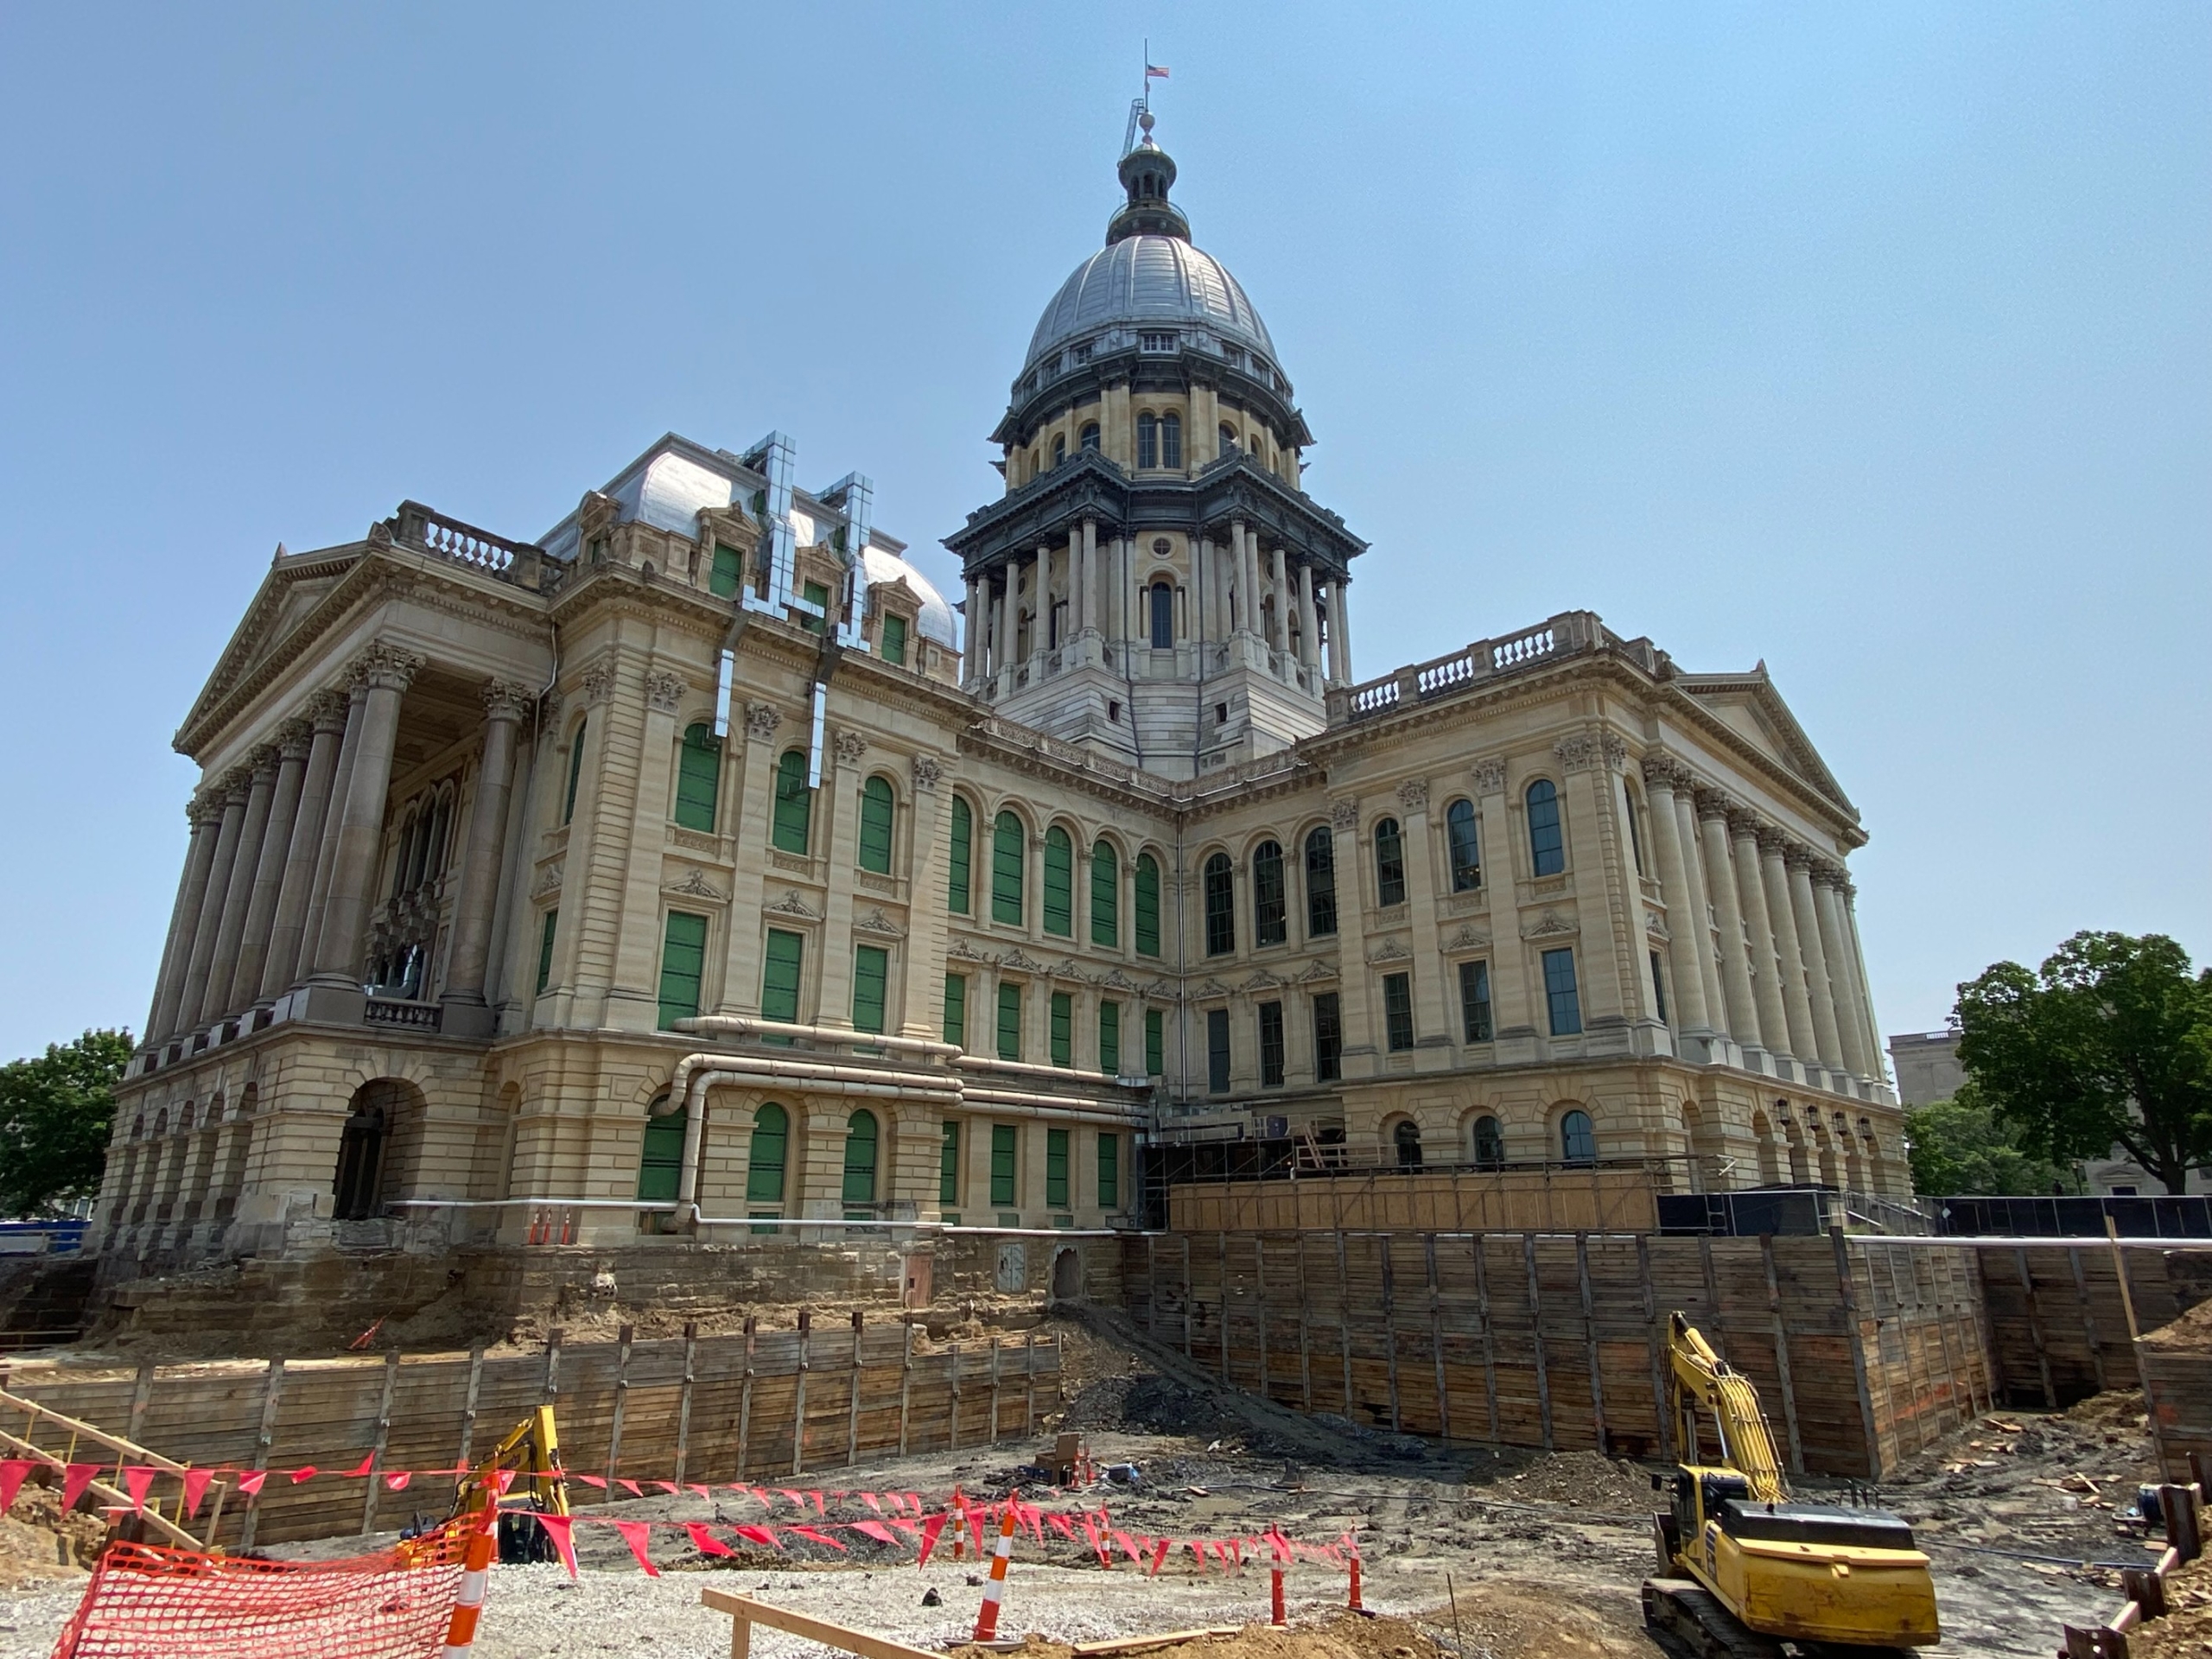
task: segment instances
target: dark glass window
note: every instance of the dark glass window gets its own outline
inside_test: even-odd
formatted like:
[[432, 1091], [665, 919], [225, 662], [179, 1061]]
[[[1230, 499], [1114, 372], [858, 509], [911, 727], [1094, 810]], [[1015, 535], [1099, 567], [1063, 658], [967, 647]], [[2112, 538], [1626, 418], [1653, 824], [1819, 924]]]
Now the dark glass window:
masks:
[[1173, 624], [1173, 590], [1166, 582], [1154, 583], [1149, 590], [1149, 613], [1150, 642], [1153, 648], [1161, 650], [1172, 649], [1174, 644]]
[[1386, 975], [1382, 981], [1388, 1047], [1393, 1051], [1409, 1050], [1414, 1044], [1414, 1029], [1410, 992], [1410, 976], [1404, 973]]
[[1266, 1001], [1257, 1006], [1262, 1087], [1281, 1087], [1285, 1080], [1285, 1030], [1283, 1004], [1279, 1001]]
[[1662, 1024], [1668, 1021], [1667, 1000], [1660, 953], [1655, 950], [1649, 953], [1649, 962], [1656, 1016]]
[[1229, 1013], [1224, 1009], [1211, 1009], [1206, 1013], [1209, 1090], [1215, 1093], [1225, 1092], [1230, 1089], [1231, 1062]]
[[1563, 873], [1565, 863], [1562, 827], [1556, 789], [1549, 780], [1539, 779], [1529, 785], [1525, 797], [1526, 812], [1534, 874], [1540, 878]]
[[1140, 414], [1137, 420], [1137, 467], [1141, 470], [1158, 467], [1158, 422], [1155, 416], [1148, 412]]
[[1454, 892], [1471, 891], [1480, 886], [1478, 837], [1475, 807], [1471, 802], [1462, 798], [1451, 803], [1446, 812], [1452, 888]]
[[1255, 945], [1273, 945], [1287, 941], [1287, 887], [1282, 851], [1278, 843], [1270, 839], [1261, 843], [1254, 851], [1252, 861]]
[[1472, 1158], [1478, 1167], [1496, 1168], [1502, 1166], [1504, 1161], [1504, 1149], [1501, 1125], [1496, 1116], [1484, 1116], [1476, 1118], [1472, 1127]]
[[1578, 1109], [1565, 1114], [1560, 1121], [1561, 1154], [1564, 1161], [1574, 1164], [1595, 1163], [1597, 1157], [1592, 1122], [1587, 1113]]
[[1402, 832], [1396, 819], [1387, 817], [1377, 822], [1374, 833], [1374, 849], [1377, 883], [1377, 905], [1385, 907], [1403, 905], [1407, 899]]
[[1544, 951], [1541, 959], [1551, 1035], [1562, 1036], [1580, 1033], [1582, 1028], [1573, 950], [1563, 948]]
[[1179, 416], [1173, 412], [1161, 416], [1160, 423], [1160, 466], [1168, 468], [1179, 468], [1183, 465], [1181, 424]]
[[1052, 450], [1052, 464], [1056, 467], [1063, 464], [1066, 459], [1067, 448], [1065, 435], [1059, 435], [1053, 439]]
[[1325, 826], [1311, 830], [1306, 840], [1304, 852], [1309, 938], [1332, 937], [1338, 931], [1333, 861], [1333, 836]]
[[1080, 431], [1080, 446], [1083, 450], [1097, 451], [1101, 445], [1101, 435], [1099, 424], [1093, 422], [1084, 423]]
[[583, 761], [587, 721], [579, 720], [570, 747], [569, 764], [562, 819], [564, 825], [572, 820]]
[[1224, 423], [1218, 429], [1221, 454], [1227, 455], [1238, 448], [1237, 435], [1235, 429]]
[[1417, 1169], [1422, 1166], [1423, 1160], [1420, 1131], [1418, 1126], [1410, 1121], [1401, 1121], [1393, 1130], [1393, 1141], [1398, 1166], [1406, 1169]]
[[1205, 861], [1203, 870], [1204, 905], [1206, 954], [1211, 956], [1230, 953], [1235, 948], [1233, 876], [1230, 861], [1226, 854], [1217, 852]]
[[1634, 791], [1624, 779], [1622, 785], [1633, 861], [1637, 873], [1640, 877], [1646, 874], [1639, 821], [1638, 805]]
[[1492, 1014], [1486, 961], [1463, 962], [1458, 966], [1465, 1041], [1471, 1043], [1493, 1041]]
[[1312, 1001], [1317, 1081], [1325, 1082], [1340, 1080], [1342, 1045], [1339, 994], [1332, 992], [1315, 995]]

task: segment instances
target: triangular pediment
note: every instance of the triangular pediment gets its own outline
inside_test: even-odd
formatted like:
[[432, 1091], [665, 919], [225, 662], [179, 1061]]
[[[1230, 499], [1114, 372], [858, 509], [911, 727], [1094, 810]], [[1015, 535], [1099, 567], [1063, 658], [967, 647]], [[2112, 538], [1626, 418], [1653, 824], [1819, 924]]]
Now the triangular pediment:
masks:
[[1764, 756], [1796, 777], [1856, 817], [1856, 810], [1802, 728], [1775, 688], [1763, 664], [1747, 675], [1681, 675], [1675, 683], [1695, 700], [1699, 707]]
[[330, 596], [362, 556], [359, 549], [343, 549], [280, 559], [272, 564], [192, 707], [181, 729], [190, 729], [206, 712], [279, 649]]

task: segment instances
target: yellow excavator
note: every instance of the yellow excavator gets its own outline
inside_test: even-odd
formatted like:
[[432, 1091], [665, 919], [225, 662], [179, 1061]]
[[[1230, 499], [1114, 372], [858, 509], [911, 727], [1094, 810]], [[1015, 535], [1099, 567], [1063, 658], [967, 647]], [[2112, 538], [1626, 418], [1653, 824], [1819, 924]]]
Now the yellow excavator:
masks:
[[[1683, 1461], [1672, 1476], [1654, 1476], [1654, 1488], [1671, 1491], [1671, 1505], [1654, 1517], [1659, 1575], [1643, 1583], [1645, 1623], [1663, 1647], [1696, 1659], [1782, 1659], [1785, 1653], [1868, 1659], [1940, 1641], [1930, 1566], [1903, 1519], [1879, 1510], [1790, 1502], [1756, 1391], [1676, 1311], [1670, 1319], [1670, 1372], [1667, 1404]], [[1701, 1461], [1700, 1427], [1710, 1421], [1717, 1460]]]
[[[553, 1408], [541, 1404], [517, 1425], [483, 1462], [459, 1477], [449, 1518], [499, 1503], [503, 1490], [513, 1508], [503, 1510], [499, 1518], [499, 1560], [509, 1565], [556, 1560], [558, 1554], [545, 1531], [528, 1518], [534, 1514], [567, 1515], [570, 1513]], [[503, 1470], [514, 1478], [503, 1487], [496, 1477]]]

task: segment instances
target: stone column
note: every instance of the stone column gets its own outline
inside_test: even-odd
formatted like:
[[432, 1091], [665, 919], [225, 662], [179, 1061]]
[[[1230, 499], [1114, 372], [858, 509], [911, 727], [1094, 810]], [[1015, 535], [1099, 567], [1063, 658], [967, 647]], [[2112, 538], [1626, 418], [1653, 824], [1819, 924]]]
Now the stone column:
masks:
[[178, 1010], [190, 960], [195, 948], [197, 926], [217, 848], [223, 810], [219, 801], [196, 795], [188, 804], [187, 811], [191, 834], [154, 1003], [146, 1028], [149, 1041], [156, 1044], [176, 1033], [181, 1024]]
[[1424, 778], [1402, 782], [1396, 793], [1402, 810], [1402, 843], [1404, 852], [1413, 954], [1411, 963], [1416, 1043], [1457, 1039], [1446, 991], [1436, 896], [1446, 885], [1438, 878], [1435, 841], [1428, 817], [1429, 782]]
[[256, 1001], [271, 1003], [301, 977], [301, 938], [315, 877], [318, 857], [348, 710], [347, 698], [334, 691], [322, 691], [308, 700], [308, 711], [312, 734], [297, 808], [294, 818]]
[[1726, 821], [1732, 848], [1733, 873], [1746, 939], [1747, 961], [1760, 1029], [1769, 1052], [1781, 1057], [1789, 1054], [1789, 1032], [1777, 969], [1773, 926], [1767, 907], [1760, 869], [1758, 819], [1749, 810], [1732, 810]]
[[[1708, 1023], [1719, 1036], [1730, 1036], [1719, 962], [1713, 948], [1713, 911], [1700, 845], [1696, 812], [1694, 779], [1686, 768], [1676, 766], [1674, 813], [1686, 880], [1686, 891], [1689, 910], [1688, 937], [1702, 984]], [[1734, 1059], [1724, 1048], [1713, 1055], [1715, 1060]]]
[[[1072, 646], [1083, 632], [1083, 605], [1081, 582], [1084, 563], [1082, 526], [1078, 524], [1069, 528], [1065, 552], [1064, 570], [1064, 588], [1066, 594], [1067, 620], [1058, 644], [1064, 647]], [[1071, 665], [1074, 658], [1066, 659]]]
[[357, 678], [351, 683], [344, 725], [328, 800], [324, 813], [293, 980], [302, 982], [314, 974], [324, 921], [327, 912], [330, 883], [335, 866], [343, 808], [359, 750], [363, 714], [368, 696], [366, 683]]
[[1791, 911], [1802, 957], [1818, 1058], [1827, 1070], [1840, 1076], [1849, 1070], [1840, 1036], [1833, 987], [1828, 974], [1810, 877], [1813, 858], [1811, 849], [1793, 842], [1785, 848], [1783, 855]]
[[482, 697], [486, 716], [486, 733], [463, 850], [441, 1025], [445, 1035], [490, 1035], [493, 1020], [484, 995], [519, 728], [533, 698], [528, 688], [496, 680], [486, 686]]
[[1300, 625], [1299, 662], [1310, 671], [1319, 664], [1318, 626], [1315, 603], [1313, 569], [1310, 563], [1298, 567], [1295, 574]]
[[1263, 638], [1260, 610], [1260, 577], [1256, 534], [1240, 521], [1232, 521], [1232, 538], [1236, 549], [1236, 582], [1237, 631], [1250, 633], [1255, 639]]
[[1338, 683], [1348, 685], [1353, 683], [1351, 626], [1349, 619], [1348, 580], [1332, 583], [1332, 620], [1335, 639], [1332, 658], [1336, 664]]
[[911, 763], [912, 803], [911, 852], [908, 862], [907, 937], [899, 952], [898, 971], [903, 982], [901, 1031], [907, 1036], [941, 1039], [944, 1024], [944, 979], [950, 916], [944, 899], [948, 853], [950, 791], [943, 786], [944, 762], [927, 753], [917, 754]]
[[1847, 969], [1854, 980], [1863, 1013], [1871, 1076], [1878, 1084], [1885, 1083], [1887, 1075], [1882, 1060], [1885, 1046], [1879, 1029], [1865, 963], [1863, 946], [1855, 916], [1855, 887], [1847, 878], [1839, 889], [1843, 924], [1848, 944]]
[[1278, 544], [1268, 550], [1269, 567], [1268, 586], [1274, 602], [1273, 621], [1268, 630], [1269, 645], [1276, 652], [1287, 652], [1289, 645], [1289, 620], [1287, 613], [1289, 590], [1287, 580], [1283, 550]]
[[233, 976], [226, 1001], [232, 1010], [245, 1007], [257, 1000], [277, 905], [290, 853], [290, 842], [303, 790], [306, 763], [311, 747], [311, 727], [304, 719], [289, 721], [279, 732], [279, 764]]
[[1487, 890], [1491, 942], [1490, 971], [1495, 1052], [1499, 1062], [1536, 1059], [1535, 999], [1514, 897], [1516, 889], [1511, 804], [1506, 793], [1507, 769], [1503, 759], [1490, 759], [1475, 763], [1468, 771], [1478, 811], [1482, 887]]
[[1845, 880], [1840, 871], [1824, 864], [1813, 874], [1812, 883], [1818, 937], [1828, 982], [1834, 997], [1839, 1038], [1844, 1065], [1852, 1075], [1863, 1078], [1875, 1076], [1865, 1046], [1866, 1021], [1861, 1014], [1857, 988], [1848, 968], [1847, 935], [1843, 924], [1840, 890]]
[[1751, 1070], [1766, 1069], [1751, 1052], [1765, 1050], [1759, 1008], [1754, 995], [1745, 947], [1745, 931], [1728, 830], [1730, 804], [1719, 792], [1699, 790], [1694, 799], [1703, 845], [1705, 874], [1718, 925], [1719, 967], [1728, 1027], [1735, 1041], [1745, 1050]]
[[1773, 928], [1779, 964], [1778, 977], [1794, 1055], [1802, 1063], [1813, 1064], [1817, 1049], [1810, 1002], [1806, 983], [1802, 943], [1798, 936], [1783, 857], [1786, 838], [1779, 830], [1764, 827], [1758, 835], [1765, 899]]
[[1040, 543], [1035, 550], [1031, 582], [1033, 609], [1033, 629], [1028, 656], [1033, 658], [1040, 657], [1049, 647], [1051, 634], [1050, 610], [1052, 576], [1052, 548], [1050, 543]]
[[340, 807], [339, 833], [325, 914], [315, 957], [315, 982], [358, 996], [361, 956], [372, 893], [402, 700], [408, 684], [424, 664], [423, 657], [380, 641], [363, 654], [355, 669], [365, 690], [358, 750]]
[[963, 612], [963, 643], [964, 652], [962, 677], [963, 686], [972, 690], [987, 669], [987, 652], [983, 646], [988, 631], [988, 586], [982, 579], [971, 575], [966, 578], [966, 601]]
[[824, 839], [827, 886], [823, 935], [818, 1023], [843, 1027], [850, 1025], [854, 955], [853, 925], [857, 864], [857, 821], [868, 744], [863, 734], [849, 728], [835, 731], [829, 747], [835, 759], [834, 786], [822, 791], [823, 804], [829, 808], [830, 821]]
[[226, 892], [215, 948], [198, 1020], [203, 1024], [234, 1011], [230, 997], [232, 982], [238, 976], [238, 957], [257, 874], [278, 769], [278, 753], [274, 746], [262, 746], [253, 751], [247, 763], [252, 767], [246, 807]]
[[1343, 1058], [1341, 1071], [1344, 1081], [1375, 1075], [1381, 1069], [1368, 1000], [1376, 985], [1366, 961], [1364, 876], [1359, 834], [1360, 810], [1357, 799], [1333, 800], [1330, 808], [1338, 910], [1339, 1017]]
[[1096, 522], [1088, 517], [1082, 523], [1079, 556], [1077, 563], [1075, 624], [1078, 636], [1100, 632], [1100, 619], [1097, 613], [1097, 557]]
[[197, 1027], [215, 958], [219, 934], [234, 868], [250, 792], [249, 780], [241, 768], [226, 775], [221, 785], [221, 815], [213, 855], [194, 928], [193, 949], [183, 982], [176, 1016], [180, 1031]]
[[1706, 925], [1701, 908], [1694, 904], [1685, 861], [1675, 805], [1676, 768], [1671, 760], [1656, 755], [1644, 760], [1643, 766], [1662, 899], [1666, 906], [1669, 942], [1667, 954], [1674, 994], [1676, 1027], [1688, 1038], [1710, 1038], [1713, 1026], [1706, 1000], [1704, 973], [1699, 960], [1698, 943]]

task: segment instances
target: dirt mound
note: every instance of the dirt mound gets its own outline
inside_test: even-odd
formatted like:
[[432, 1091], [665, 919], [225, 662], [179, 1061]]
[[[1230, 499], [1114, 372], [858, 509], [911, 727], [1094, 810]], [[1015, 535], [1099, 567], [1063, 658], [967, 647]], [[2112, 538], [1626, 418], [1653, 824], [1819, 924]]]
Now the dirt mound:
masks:
[[1567, 1503], [1606, 1514], [1641, 1514], [1655, 1505], [1648, 1471], [1632, 1462], [1607, 1459], [1592, 1449], [1539, 1456], [1516, 1471], [1478, 1486], [1470, 1485], [1470, 1494], [1507, 1500]]
[[[1249, 1624], [1232, 1635], [1205, 1637], [1160, 1648], [1142, 1649], [1130, 1659], [1172, 1656], [1191, 1659], [1445, 1659], [1449, 1650], [1440, 1647], [1418, 1624], [1395, 1618], [1365, 1618], [1338, 1613], [1322, 1624], [1276, 1629], [1264, 1624]], [[1071, 1659], [1075, 1650], [1070, 1644], [1052, 1642], [1033, 1634], [1020, 1651], [1027, 1659]], [[992, 1650], [970, 1645], [953, 1649], [953, 1659], [998, 1659]]]
[[2130, 1389], [2092, 1395], [2067, 1408], [2063, 1414], [2069, 1422], [2090, 1430], [2145, 1431], [2146, 1421], [2144, 1397], [2139, 1390]]
[[5, 1516], [0, 1518], [0, 1587], [15, 1588], [39, 1580], [83, 1575], [104, 1546], [107, 1530], [98, 1516], [61, 1511], [59, 1494], [47, 1488], [26, 1484]]
[[2188, 1310], [2169, 1324], [2144, 1334], [2140, 1339], [2145, 1344], [2174, 1351], [2212, 1353], [2212, 1301], [2207, 1301]]
[[[2167, 1582], [2168, 1615], [2130, 1632], [2127, 1640], [2131, 1659], [2198, 1659], [2212, 1647], [2212, 1562], [2202, 1559], [2170, 1574]], [[2116, 1597], [2106, 1618], [2120, 1605]]]

